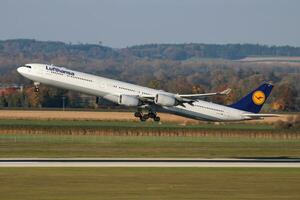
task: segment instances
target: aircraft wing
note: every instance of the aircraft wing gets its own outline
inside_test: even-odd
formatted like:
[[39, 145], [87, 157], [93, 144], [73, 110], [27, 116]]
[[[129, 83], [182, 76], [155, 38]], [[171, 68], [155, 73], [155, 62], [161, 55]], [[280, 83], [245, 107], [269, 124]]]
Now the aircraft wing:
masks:
[[228, 95], [231, 91], [231, 89], [229, 88], [225, 90], [220, 92], [207, 93], [199, 94], [177, 94], [176, 96], [179, 100], [180, 98], [183, 99], [197, 99], [206, 97], [210, 96], [221, 95]]
[[[227, 95], [230, 93], [231, 89], [229, 88], [225, 90], [224, 91], [211, 93], [195, 94], [174, 94], [174, 99], [175, 97], [179, 104], [180, 105], [184, 106], [184, 103], [188, 103], [191, 105], [196, 100], [200, 98], [209, 97], [207, 96], [223, 95]], [[155, 96], [149, 95], [142, 95], [136, 97], [142, 101], [142, 102], [147, 103], [153, 103], [155, 99]]]

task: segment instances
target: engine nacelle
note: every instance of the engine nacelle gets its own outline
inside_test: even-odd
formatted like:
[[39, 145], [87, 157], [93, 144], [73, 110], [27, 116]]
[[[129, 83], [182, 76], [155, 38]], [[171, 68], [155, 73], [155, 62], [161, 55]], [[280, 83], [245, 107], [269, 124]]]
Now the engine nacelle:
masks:
[[163, 94], [158, 94], [156, 95], [154, 100], [155, 104], [162, 106], [166, 106], [169, 107], [178, 105], [178, 103], [176, 99], [175, 98], [175, 97]]
[[131, 106], [136, 106], [140, 105], [140, 100], [135, 97], [126, 95], [120, 95], [118, 101], [118, 102], [120, 105]]

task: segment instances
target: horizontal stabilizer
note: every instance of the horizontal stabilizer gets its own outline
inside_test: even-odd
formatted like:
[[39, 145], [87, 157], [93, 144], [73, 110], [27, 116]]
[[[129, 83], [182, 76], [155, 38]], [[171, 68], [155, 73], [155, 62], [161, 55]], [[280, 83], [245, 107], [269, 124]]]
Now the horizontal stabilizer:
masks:
[[243, 116], [248, 117], [251, 119], [255, 119], [257, 118], [260, 119], [258, 118], [271, 117], [280, 117], [280, 115], [274, 114], [262, 114], [250, 113], [246, 113], [244, 114], [243, 115]]

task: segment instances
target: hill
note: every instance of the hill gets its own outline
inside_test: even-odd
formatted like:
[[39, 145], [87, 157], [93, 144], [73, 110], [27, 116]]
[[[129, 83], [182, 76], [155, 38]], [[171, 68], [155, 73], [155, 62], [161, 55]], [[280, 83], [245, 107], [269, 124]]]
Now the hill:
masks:
[[15, 40], [10, 40], [0, 41], [0, 55], [13, 55], [22, 54], [29, 56], [43, 55], [47, 57], [56, 56], [60, 54], [63, 54], [71, 56], [82, 56], [86, 58], [104, 59], [111, 58], [118, 59], [132, 56], [140, 58], [159, 59], [181, 60], [185, 60], [193, 58], [211, 58], [236, 59], [241, 59], [250, 56], [300, 56], [300, 47], [284, 46], [272, 46], [253, 44], [227, 44], [223, 45], [213, 44], [198, 44], [194, 43], [184, 44], [154, 44], [140, 45], [119, 49], [114, 49], [96, 44], [67, 44], [62, 42], [48, 41], [40, 41], [25, 39], [17, 39]]

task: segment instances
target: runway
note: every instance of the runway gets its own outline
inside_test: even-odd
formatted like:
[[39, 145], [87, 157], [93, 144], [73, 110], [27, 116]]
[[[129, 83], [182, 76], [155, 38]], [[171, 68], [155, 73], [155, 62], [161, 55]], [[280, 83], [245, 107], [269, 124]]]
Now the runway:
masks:
[[211, 167], [215, 168], [232, 167], [255, 167], [262, 168], [260, 167], [271, 168], [300, 168], [300, 159], [217, 159], [195, 158], [186, 158], [182, 159], [172, 158], [2, 158], [0, 161], [0, 167]]

